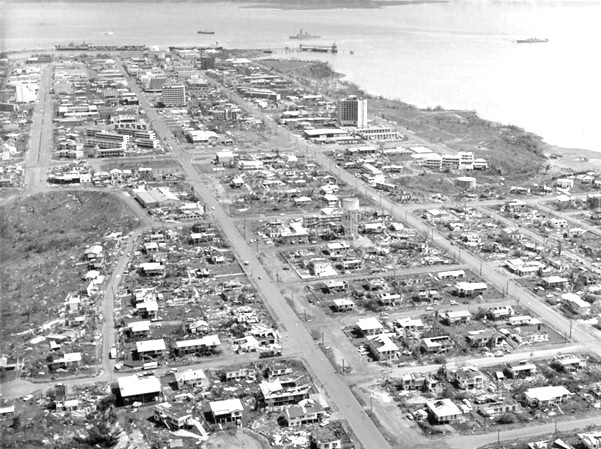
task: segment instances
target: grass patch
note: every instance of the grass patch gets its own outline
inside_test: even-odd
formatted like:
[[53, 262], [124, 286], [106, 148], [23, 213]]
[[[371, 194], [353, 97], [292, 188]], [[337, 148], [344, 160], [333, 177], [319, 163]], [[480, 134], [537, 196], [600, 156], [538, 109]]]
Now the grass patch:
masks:
[[63, 192], [41, 194], [21, 199], [0, 207], [0, 278], [2, 282], [2, 300], [0, 304], [0, 332], [3, 352], [17, 333], [32, 329], [44, 322], [55, 318], [68, 292], [80, 290], [83, 286], [82, 276], [88, 269], [82, 258], [84, 249], [95, 242], [101, 242], [103, 237], [114, 232], [128, 233], [139, 225], [138, 219], [132, 216], [127, 206], [113, 195], [102, 192]]

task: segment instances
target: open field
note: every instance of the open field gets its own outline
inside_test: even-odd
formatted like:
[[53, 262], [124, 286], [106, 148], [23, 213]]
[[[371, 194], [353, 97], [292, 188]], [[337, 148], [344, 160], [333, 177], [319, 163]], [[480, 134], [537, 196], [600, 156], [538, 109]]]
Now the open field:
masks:
[[1, 307], [1, 335], [3, 352], [23, 334], [52, 318], [52, 310], [63, 303], [68, 292], [81, 290], [82, 278], [86, 271], [85, 263], [80, 263], [85, 248], [111, 233], [117, 232], [128, 233], [138, 225], [138, 220], [130, 215], [126, 206], [111, 195], [98, 192], [53, 192], [47, 194], [34, 196], [12, 202], [0, 208], [0, 276], [3, 280], [3, 291]]

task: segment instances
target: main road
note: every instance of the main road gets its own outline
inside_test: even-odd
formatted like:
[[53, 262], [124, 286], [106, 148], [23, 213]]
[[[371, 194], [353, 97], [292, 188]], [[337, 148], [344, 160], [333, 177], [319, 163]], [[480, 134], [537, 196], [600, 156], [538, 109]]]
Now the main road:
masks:
[[50, 92], [53, 78], [52, 74], [53, 70], [53, 64], [47, 64], [41, 74], [38, 92], [38, 101], [33, 111], [28, 150], [25, 156], [24, 164], [25, 172], [25, 191], [30, 194], [38, 193], [45, 190], [44, 186], [47, 178], [48, 170], [52, 154], [53, 136], [53, 101]]
[[[520, 285], [507, 273], [496, 269], [493, 265], [484, 263], [477, 257], [467, 251], [455, 246], [443, 236], [413, 214], [420, 205], [410, 205], [404, 206], [398, 205], [380, 192], [364, 183], [355, 176], [339, 167], [317, 147], [301, 139], [289, 131], [281, 127], [269, 116], [263, 113], [253, 105], [250, 105], [234, 92], [229, 91], [228, 96], [249, 113], [259, 117], [273, 132], [289, 139], [295, 140], [298, 147], [313, 158], [321, 166], [342, 181], [354, 188], [355, 192], [370, 198], [375, 202], [379, 202], [382, 209], [389, 210], [393, 217], [429, 237], [432, 243], [443, 249], [449, 254], [455, 254], [457, 263], [464, 264], [474, 272], [480, 272], [481, 276], [499, 291], [504, 291], [509, 295], [515, 298], [522, 305], [530, 309], [559, 332], [565, 335], [569, 333], [574, 342], [601, 356], [601, 341], [585, 328], [581, 328], [577, 323], [574, 327], [570, 320], [544, 303], [535, 295]], [[507, 431], [506, 438], [512, 438], [512, 431]], [[482, 203], [497, 204], [497, 200]]]
[[318, 347], [306, 328], [282, 295], [278, 287], [271, 279], [254, 252], [235, 226], [235, 221], [227, 215], [213, 194], [207, 188], [205, 182], [193, 166], [192, 160], [172, 134], [163, 120], [142, 92], [134, 79], [126, 75], [132, 90], [137, 94], [149, 120], [157, 134], [165, 144], [170, 145], [188, 180], [192, 185], [196, 194], [212, 212], [213, 218], [222, 231], [240, 260], [249, 261], [247, 272], [250, 280], [256, 287], [263, 297], [266, 305], [280, 326], [284, 328], [289, 339], [289, 346], [298, 351], [306, 362], [310, 371], [321, 385], [322, 389], [347, 421], [358, 439], [365, 448], [387, 449], [389, 445], [344, 381], [338, 376], [333, 367]]

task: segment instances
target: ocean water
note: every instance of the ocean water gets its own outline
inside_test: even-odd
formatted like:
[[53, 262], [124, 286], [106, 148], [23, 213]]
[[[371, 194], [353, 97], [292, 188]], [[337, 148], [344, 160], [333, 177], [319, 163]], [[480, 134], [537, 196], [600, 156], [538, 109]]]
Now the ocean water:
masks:
[[[274, 55], [327, 60], [339, 71], [371, 93], [396, 98], [421, 107], [442, 107], [475, 110], [484, 118], [517, 125], [541, 135], [550, 144], [601, 151], [601, 140], [597, 134], [601, 94], [601, 1], [532, 0], [528, 1], [452, 0], [446, 3], [415, 4], [372, 9], [285, 10], [278, 9], [249, 8], [248, 4], [143, 2], [125, 3], [0, 3], [0, 45], [5, 49], [44, 47], [76, 41], [102, 44], [203, 45], [218, 43], [227, 47], [250, 48], [269, 47], [274, 49]], [[321, 36], [315, 43], [337, 43], [340, 53], [333, 55], [285, 53], [283, 47], [297, 47], [298, 41], [288, 40], [301, 29]], [[515, 40], [533, 36], [550, 39], [547, 44], [517, 44]], [[213, 29], [216, 35], [197, 35], [197, 29]]]

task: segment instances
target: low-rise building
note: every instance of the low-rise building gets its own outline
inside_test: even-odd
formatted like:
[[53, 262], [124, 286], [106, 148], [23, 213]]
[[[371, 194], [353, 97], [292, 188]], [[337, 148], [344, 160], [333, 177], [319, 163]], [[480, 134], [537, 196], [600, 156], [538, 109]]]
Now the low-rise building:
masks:
[[462, 414], [461, 410], [457, 406], [454, 402], [449, 399], [441, 399], [437, 400], [429, 401], [426, 404], [428, 414], [431, 421], [437, 424], [447, 424], [453, 422], [458, 421]]
[[583, 315], [590, 313], [591, 308], [591, 304], [585, 301], [578, 295], [574, 293], [566, 293], [561, 296], [563, 303], [567, 309], [576, 314]]
[[179, 356], [180, 355], [199, 353], [203, 353], [209, 351], [213, 351], [217, 349], [221, 344], [218, 335], [213, 335], [205, 336], [198, 339], [175, 341], [175, 348]]
[[312, 439], [318, 449], [342, 449], [342, 443], [340, 437], [333, 432], [329, 429], [325, 428], [318, 428], [312, 431]]
[[506, 371], [512, 378], [525, 377], [531, 376], [537, 373], [537, 368], [534, 364], [527, 361], [520, 361], [522, 362], [508, 364]]
[[348, 298], [340, 298], [338, 299], [334, 299], [332, 302], [332, 309], [336, 312], [343, 312], [350, 311], [354, 309], [355, 305], [354, 301]]
[[243, 419], [244, 408], [240, 400], [236, 398], [237, 399], [232, 399], [210, 402], [209, 407], [210, 413], [213, 420], [216, 423], [238, 422]]
[[289, 427], [298, 427], [306, 424], [317, 423], [323, 419], [325, 412], [323, 408], [318, 402], [307, 399], [299, 402], [298, 404], [287, 407], [285, 411], [285, 418]]
[[601, 449], [601, 431], [594, 432], [578, 434], [580, 441], [586, 449]]
[[485, 377], [479, 370], [474, 367], [466, 367], [450, 372], [449, 380], [455, 384], [459, 388], [465, 390], [482, 390], [485, 385]]
[[452, 339], [448, 336], [436, 336], [438, 337], [423, 338], [421, 346], [423, 350], [427, 353], [441, 353], [446, 352], [452, 348], [453, 344]]
[[165, 342], [162, 338], [160, 339], [148, 340], [140, 341], [136, 342], [136, 351], [140, 358], [155, 358], [160, 357], [166, 355], [167, 350]]
[[463, 324], [467, 324], [471, 319], [472, 315], [469, 311], [465, 310], [461, 310], [459, 311], [449, 311], [441, 313], [442, 323], [450, 325]]
[[308, 397], [311, 388], [310, 384], [290, 387], [284, 387], [279, 379], [276, 379], [272, 381], [265, 381], [261, 382], [260, 387], [266, 406], [277, 406], [291, 404], [295, 404]]
[[356, 322], [356, 325], [361, 334], [366, 337], [377, 335], [383, 333], [384, 329], [383, 325], [374, 317], [369, 318], [361, 319]]
[[210, 384], [209, 380], [203, 370], [199, 369], [190, 369], [179, 372], [173, 373], [174, 380], [179, 390], [185, 387], [196, 387], [201, 386], [207, 388]]
[[413, 318], [407, 317], [405, 318], [397, 319], [395, 324], [406, 332], [421, 332], [424, 328], [424, 324], [420, 318]]
[[140, 377], [133, 375], [119, 378], [118, 381], [119, 394], [124, 405], [130, 405], [136, 402], [146, 403], [158, 400], [161, 393], [161, 385], [159, 379], [154, 376]]
[[191, 410], [180, 404], [174, 404], [167, 402], [154, 405], [153, 412], [154, 412], [153, 417], [156, 422], [162, 423], [171, 430], [172, 429], [180, 429], [188, 425], [189, 418], [192, 418]]
[[564, 402], [573, 394], [563, 386], [545, 386], [543, 387], [531, 388], [525, 391], [524, 396], [528, 404], [533, 407], [539, 407], [559, 404]]
[[398, 346], [386, 335], [382, 334], [374, 336], [368, 338], [368, 347], [371, 354], [376, 360], [380, 361], [391, 360], [395, 359], [399, 350]]
[[463, 297], [473, 297], [484, 293], [487, 289], [487, 284], [482, 282], [458, 282], [455, 287], [455, 292], [458, 296]]

